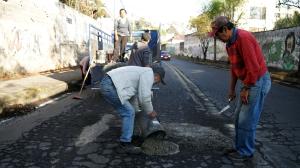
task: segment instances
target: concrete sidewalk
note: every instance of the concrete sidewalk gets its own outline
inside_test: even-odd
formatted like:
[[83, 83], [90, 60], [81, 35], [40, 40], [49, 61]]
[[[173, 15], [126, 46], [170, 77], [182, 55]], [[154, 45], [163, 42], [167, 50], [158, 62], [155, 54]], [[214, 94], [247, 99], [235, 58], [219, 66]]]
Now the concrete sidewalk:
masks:
[[62, 71], [54, 72], [43, 73], [18, 79], [0, 81], [0, 115], [6, 107], [8, 108], [14, 105], [24, 105], [29, 104], [45, 99], [63, 92], [68, 90], [68, 84], [78, 82], [81, 78], [81, 73], [79, 68], [74, 69], [70, 69]]

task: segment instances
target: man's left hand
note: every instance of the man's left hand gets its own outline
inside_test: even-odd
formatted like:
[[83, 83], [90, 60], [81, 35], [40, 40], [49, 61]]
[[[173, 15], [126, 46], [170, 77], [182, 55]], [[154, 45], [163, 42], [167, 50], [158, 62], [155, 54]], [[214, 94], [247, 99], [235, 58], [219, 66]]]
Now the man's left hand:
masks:
[[249, 94], [249, 89], [242, 89], [240, 95], [241, 100], [243, 104], [248, 104]]
[[149, 115], [150, 119], [154, 119], [157, 115], [158, 114], [154, 111], [153, 111], [149, 113], [148, 112], [148, 117]]

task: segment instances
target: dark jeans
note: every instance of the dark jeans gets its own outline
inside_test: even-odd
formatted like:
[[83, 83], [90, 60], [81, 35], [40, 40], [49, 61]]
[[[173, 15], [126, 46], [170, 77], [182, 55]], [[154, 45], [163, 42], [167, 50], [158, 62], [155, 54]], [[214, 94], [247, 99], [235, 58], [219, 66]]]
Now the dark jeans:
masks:
[[115, 40], [114, 43], [114, 55], [112, 60], [115, 61], [122, 61], [123, 63], [124, 59], [125, 52], [127, 41], [128, 41], [128, 37], [126, 36], [122, 36], [118, 35], [118, 41]]

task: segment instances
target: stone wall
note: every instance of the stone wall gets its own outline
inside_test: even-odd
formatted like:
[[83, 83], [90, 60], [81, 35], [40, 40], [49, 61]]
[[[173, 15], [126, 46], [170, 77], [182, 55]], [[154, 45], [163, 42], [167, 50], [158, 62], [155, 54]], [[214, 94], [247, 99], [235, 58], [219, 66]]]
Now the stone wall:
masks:
[[9, 0], [8, 2], [0, 1], [0, 75], [19, 73], [33, 73], [77, 65], [79, 61], [84, 55], [88, 55], [89, 37], [91, 37], [91, 46], [96, 46], [97, 44], [97, 33], [93, 33], [89, 36], [89, 25], [100, 27], [99, 22], [89, 17], [78, 12], [56, 0], [47, 1], [43, 0]]
[[[253, 33], [256, 37], [260, 44], [266, 58], [267, 63], [269, 67], [274, 67], [280, 69], [289, 71], [292, 70], [297, 70], [300, 54], [300, 27], [294, 27], [292, 28], [282, 29], [278, 30], [259, 32]], [[195, 50], [199, 51], [199, 42], [195, 41], [197, 37], [192, 37], [186, 38], [184, 46], [184, 51], [191, 51]], [[225, 48], [225, 44], [217, 40], [216, 46], [217, 54], [217, 60], [227, 60], [228, 57]], [[211, 37], [209, 44], [208, 52], [207, 55], [207, 59], [213, 60], [214, 56], [214, 42]], [[200, 54], [192, 52], [187, 52], [187, 54], [184, 54], [185, 56], [194, 57], [200, 56], [200, 58], [203, 58], [202, 50]]]

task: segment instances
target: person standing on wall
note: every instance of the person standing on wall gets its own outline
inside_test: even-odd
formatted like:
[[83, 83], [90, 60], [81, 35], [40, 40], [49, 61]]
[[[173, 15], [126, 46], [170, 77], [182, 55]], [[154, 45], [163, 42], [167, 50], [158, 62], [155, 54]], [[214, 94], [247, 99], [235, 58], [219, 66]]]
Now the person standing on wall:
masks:
[[239, 161], [243, 161], [251, 159], [253, 156], [255, 148], [255, 139], [256, 129], [263, 107], [265, 98], [271, 87], [271, 82], [270, 75], [267, 68], [262, 50], [256, 39], [250, 32], [236, 28], [234, 24], [225, 16], [218, 16], [211, 24], [212, 30], [209, 35], [218, 39], [225, 43], [230, 62], [230, 68], [231, 78], [228, 99], [233, 100], [236, 96], [235, 90], [238, 79], [241, 83], [241, 88], [239, 88], [239, 97], [235, 111], [236, 116], [235, 123], [235, 143], [234, 148], [226, 150], [224, 154], [228, 156], [230, 160]]
[[115, 21], [114, 30], [114, 55], [112, 61], [112, 62], [116, 62], [119, 61], [123, 62], [124, 60], [125, 51], [128, 39], [128, 37], [131, 37], [131, 28], [130, 23], [127, 17], [126, 16], [127, 13], [125, 9], [120, 9], [119, 14], [120, 14], [120, 18], [119, 18]]

